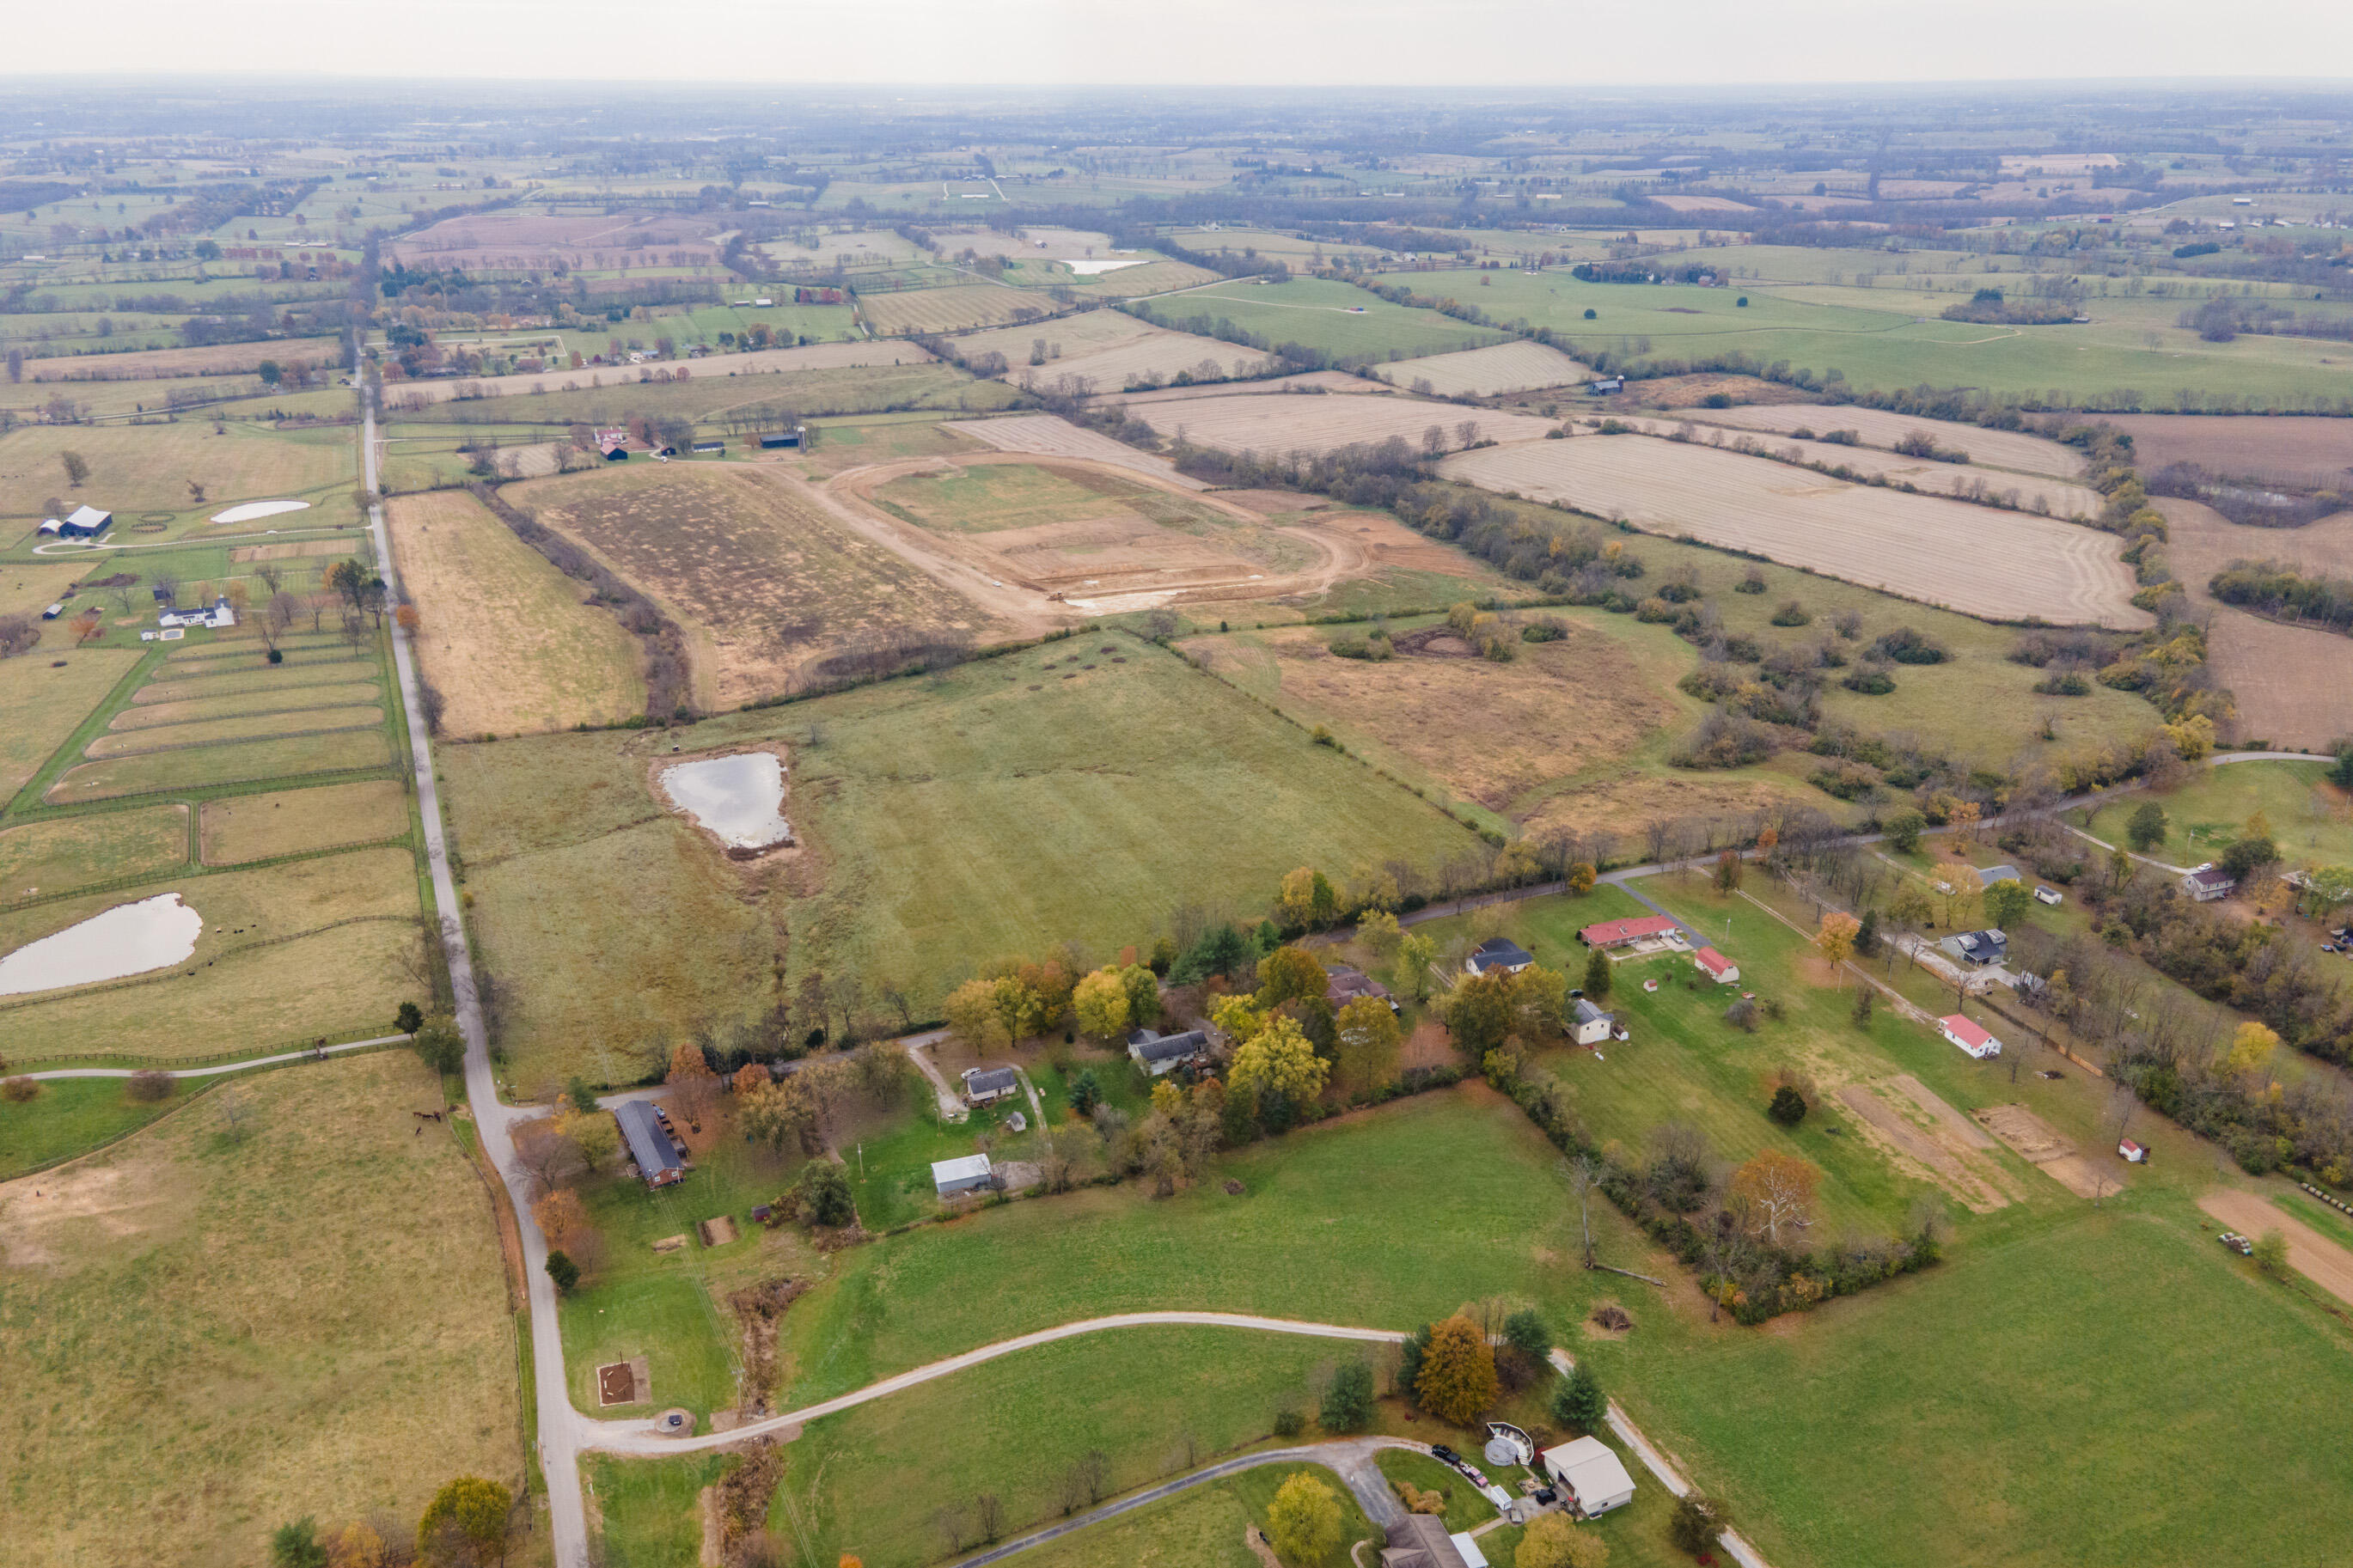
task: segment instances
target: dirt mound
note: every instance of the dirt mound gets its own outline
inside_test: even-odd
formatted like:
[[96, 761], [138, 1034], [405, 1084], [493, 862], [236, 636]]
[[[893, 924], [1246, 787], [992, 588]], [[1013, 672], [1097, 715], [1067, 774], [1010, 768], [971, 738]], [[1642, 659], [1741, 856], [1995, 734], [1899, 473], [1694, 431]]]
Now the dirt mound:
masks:
[[1393, 647], [1398, 654], [1443, 658], [1474, 658], [1479, 656], [1477, 647], [1449, 626], [1440, 625], [1401, 635], [1393, 639]]

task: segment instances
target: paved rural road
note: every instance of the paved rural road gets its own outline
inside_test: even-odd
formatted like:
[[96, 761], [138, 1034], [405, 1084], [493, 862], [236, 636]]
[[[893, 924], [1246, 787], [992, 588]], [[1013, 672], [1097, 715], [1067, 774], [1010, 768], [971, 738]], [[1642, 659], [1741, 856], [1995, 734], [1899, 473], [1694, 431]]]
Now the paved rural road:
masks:
[[[468, 1098], [483, 1148], [507, 1187], [521, 1231], [533, 1352], [539, 1454], [549, 1494], [553, 1554], [556, 1568], [588, 1568], [589, 1539], [577, 1462], [580, 1421], [570, 1404], [554, 1284], [545, 1272], [546, 1243], [531, 1213], [529, 1184], [515, 1157], [512, 1125], [545, 1112], [508, 1107], [501, 1101], [488, 1051], [487, 1036], [459, 913], [461, 906], [449, 868], [444, 827], [409, 635], [395, 625], [393, 648], [408, 730], [429, 868], [459, 1025], [466, 1045], [465, 1072]], [[365, 489], [374, 494], [378, 485], [375, 415], [364, 392], [363, 453]], [[396, 591], [397, 582], [381, 502], [369, 510], [369, 522], [382, 572]]]
[[[406, 1043], [411, 1037], [401, 1034], [315, 1048], [308, 1048], [206, 1067], [169, 1070], [166, 1075], [174, 1079], [196, 1079], [246, 1071], [273, 1065], [312, 1059], [316, 1056], [335, 1054]], [[89, 1068], [39, 1071], [24, 1075], [36, 1080], [100, 1078], [130, 1078], [142, 1069]]]
[[1400, 1342], [1408, 1336], [1392, 1331], [1210, 1311], [1170, 1310], [1122, 1314], [1079, 1321], [999, 1342], [902, 1373], [828, 1401], [719, 1432], [687, 1437], [666, 1436], [649, 1420], [604, 1422], [581, 1417], [579, 1447], [623, 1453], [663, 1455], [722, 1447], [749, 1437], [790, 1428], [1028, 1348], [1105, 1330], [1157, 1325], [1232, 1327], [1297, 1335], [1382, 1343]]
[[1381, 1449], [1398, 1449], [1429, 1454], [1429, 1445], [1395, 1437], [1366, 1437], [1310, 1446], [1267, 1450], [1227, 1460], [1098, 1508], [961, 1561], [956, 1568], [978, 1568], [1210, 1481], [1252, 1468], [1279, 1464], [1307, 1463], [1329, 1466], [1340, 1474], [1373, 1523], [1384, 1528], [1401, 1518], [1399, 1508], [1373, 1459]]

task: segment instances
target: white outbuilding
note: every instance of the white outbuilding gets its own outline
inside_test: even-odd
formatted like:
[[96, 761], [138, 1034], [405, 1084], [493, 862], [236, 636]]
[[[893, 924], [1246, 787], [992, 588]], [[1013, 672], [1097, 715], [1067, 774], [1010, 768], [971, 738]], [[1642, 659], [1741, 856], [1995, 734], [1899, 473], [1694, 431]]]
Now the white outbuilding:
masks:
[[986, 1152], [934, 1163], [932, 1168], [937, 1194], [944, 1198], [987, 1187], [993, 1177], [989, 1156]]
[[1577, 1512], [1591, 1518], [1622, 1506], [1633, 1500], [1634, 1483], [1616, 1453], [1596, 1437], [1587, 1436], [1545, 1450], [1540, 1457], [1545, 1472], [1563, 1489]]

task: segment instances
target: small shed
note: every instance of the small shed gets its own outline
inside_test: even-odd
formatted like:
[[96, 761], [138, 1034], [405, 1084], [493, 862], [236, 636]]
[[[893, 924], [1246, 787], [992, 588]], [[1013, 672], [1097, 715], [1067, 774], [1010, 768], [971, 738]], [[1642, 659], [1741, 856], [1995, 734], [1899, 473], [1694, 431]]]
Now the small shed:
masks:
[[2001, 1043], [1978, 1024], [1959, 1014], [1939, 1018], [1940, 1029], [1944, 1037], [1974, 1058], [1984, 1059], [1999, 1057], [2001, 1051]]
[[628, 1100], [614, 1108], [613, 1114], [621, 1134], [624, 1147], [648, 1186], [657, 1188], [682, 1181], [684, 1172], [681, 1158], [654, 1104], [645, 1100]]
[[1019, 1089], [1018, 1074], [1010, 1067], [966, 1068], [961, 1075], [964, 1087], [964, 1096], [967, 1103], [976, 1106], [984, 1106], [1017, 1095]]
[[936, 1192], [943, 1199], [987, 1187], [994, 1180], [989, 1157], [986, 1152], [934, 1163], [932, 1168]]
[[1700, 949], [1694, 955], [1694, 964], [1701, 972], [1718, 984], [1734, 984], [1739, 980], [1740, 973], [1737, 963], [1710, 945]]
[[1495, 937], [1482, 943], [1467, 959], [1464, 967], [1472, 975], [1482, 975], [1497, 970], [1509, 974], [1516, 974], [1534, 963], [1533, 956], [1508, 938]]
[[1614, 1026], [1614, 1016], [1602, 1010], [1588, 998], [1578, 998], [1571, 1005], [1570, 1033], [1577, 1045], [1596, 1045], [1609, 1039]]
[[2038, 901], [2049, 906], [2059, 906], [2063, 900], [2063, 895], [2057, 889], [2046, 885], [2037, 885], [2033, 896]]
[[2120, 1139], [2117, 1151], [2120, 1156], [2129, 1163], [2147, 1163], [2148, 1150], [2131, 1139]]
[[1584, 1436], [1544, 1451], [1540, 1457], [1545, 1472], [1565, 1491], [1575, 1510], [1590, 1519], [1631, 1501], [1635, 1484], [1614, 1451], [1595, 1437]]

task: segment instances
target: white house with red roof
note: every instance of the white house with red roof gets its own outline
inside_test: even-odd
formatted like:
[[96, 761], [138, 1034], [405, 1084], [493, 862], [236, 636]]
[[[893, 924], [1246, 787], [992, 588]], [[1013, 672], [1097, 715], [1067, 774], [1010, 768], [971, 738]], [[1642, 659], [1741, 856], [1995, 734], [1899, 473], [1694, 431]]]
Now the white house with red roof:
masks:
[[1712, 946], [1700, 948], [1694, 956], [1694, 965], [1710, 978], [1719, 984], [1735, 984], [1740, 979], [1738, 964]]
[[1679, 931], [1678, 921], [1666, 915], [1652, 915], [1596, 923], [1581, 929], [1578, 939], [1590, 947], [1608, 948], [1626, 945], [1638, 942], [1672, 936]]
[[1943, 1016], [1939, 1021], [1943, 1037], [1974, 1058], [1984, 1059], [1998, 1057], [2001, 1050], [2001, 1043], [1978, 1024], [1959, 1015]]

